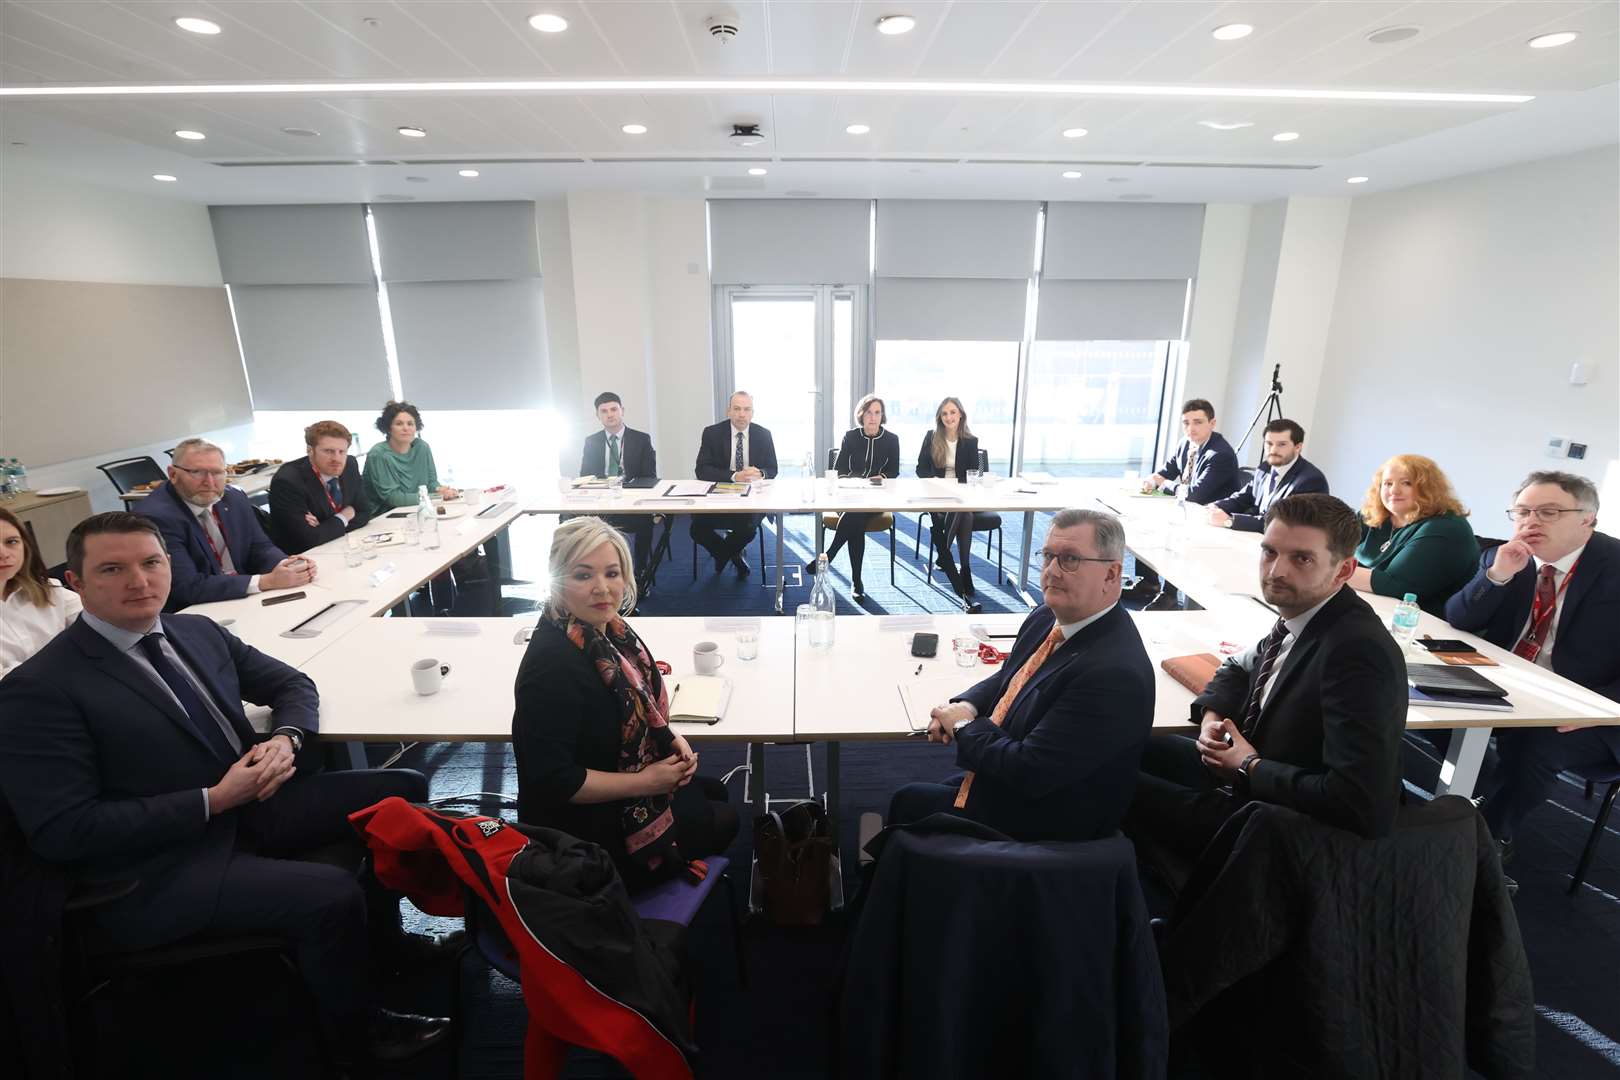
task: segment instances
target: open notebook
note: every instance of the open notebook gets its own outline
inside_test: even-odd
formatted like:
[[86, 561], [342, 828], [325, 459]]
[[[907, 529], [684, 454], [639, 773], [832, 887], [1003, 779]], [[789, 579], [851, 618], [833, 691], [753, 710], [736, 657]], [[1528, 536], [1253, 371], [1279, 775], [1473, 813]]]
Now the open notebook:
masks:
[[714, 724], [723, 719], [732, 691], [731, 681], [721, 676], [688, 674], [675, 681], [670, 710], [670, 722]]

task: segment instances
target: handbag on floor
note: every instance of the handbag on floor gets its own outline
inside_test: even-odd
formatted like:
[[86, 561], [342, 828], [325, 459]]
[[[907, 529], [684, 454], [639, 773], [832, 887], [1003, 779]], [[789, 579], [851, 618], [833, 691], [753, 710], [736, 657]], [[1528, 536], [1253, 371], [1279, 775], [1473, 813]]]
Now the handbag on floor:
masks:
[[756, 818], [754, 826], [754, 853], [763, 888], [765, 911], [774, 924], [785, 926], [818, 926], [830, 905], [832, 862], [837, 852], [835, 830], [821, 803], [806, 801], [778, 813], [771, 812]]

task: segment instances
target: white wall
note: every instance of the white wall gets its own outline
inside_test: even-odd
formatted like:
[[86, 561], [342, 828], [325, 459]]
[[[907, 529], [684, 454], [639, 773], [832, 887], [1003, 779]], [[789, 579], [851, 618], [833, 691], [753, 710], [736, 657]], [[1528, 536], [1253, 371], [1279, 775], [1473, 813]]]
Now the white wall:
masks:
[[1208, 397], [1215, 404], [1222, 428], [1235, 442], [1241, 435], [1240, 427], [1252, 418], [1268, 385], [1270, 371], [1262, 372], [1286, 213], [1286, 202], [1281, 200], [1253, 206], [1245, 254], [1239, 302], [1235, 320], [1228, 372], [1224, 386], [1188, 382], [1188, 396]]
[[1224, 392], [1231, 364], [1244, 278], [1252, 207], [1240, 204], [1208, 204], [1205, 210], [1190, 329], [1188, 333], [1188, 354], [1183, 389], [1191, 388], [1191, 396], [1210, 397], [1225, 417]]
[[[1328, 331], [1337, 288], [1350, 200], [1341, 198], [1293, 198], [1287, 204], [1260, 375], [1262, 385], [1255, 391], [1254, 400], [1269, 388], [1269, 373], [1280, 363], [1283, 415], [1305, 427], [1312, 454], [1315, 450], [1309, 434], [1315, 430]], [[1243, 435], [1235, 423], [1246, 423], [1252, 414], [1228, 418], [1228, 431]], [[1261, 437], [1255, 434], [1250, 442], [1257, 460]], [[1234, 403], [1245, 408], [1255, 408], [1241, 400]]]
[[[1351, 208], [1320, 393], [1323, 402], [1307, 451], [1346, 497], [1359, 496], [1375, 467], [1391, 453], [1428, 453], [1445, 468], [1483, 535], [1503, 536], [1508, 523], [1501, 516], [1514, 484], [1531, 469], [1558, 467], [1604, 482], [1610, 525], [1620, 514], [1620, 302], [1620, 199], [1620, 149], [1609, 147], [1357, 199]], [[1586, 460], [1551, 462], [1542, 451], [1554, 434], [1590, 444]], [[1575, 360], [1588, 366], [1588, 385], [1570, 386], [1567, 375]]]

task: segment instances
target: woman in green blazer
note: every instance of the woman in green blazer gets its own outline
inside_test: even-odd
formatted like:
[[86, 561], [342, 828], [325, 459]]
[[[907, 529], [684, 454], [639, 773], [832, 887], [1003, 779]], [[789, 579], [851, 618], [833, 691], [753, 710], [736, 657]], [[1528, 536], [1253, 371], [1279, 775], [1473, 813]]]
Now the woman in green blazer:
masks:
[[1363, 534], [1355, 556], [1360, 566], [1349, 581], [1358, 590], [1399, 598], [1413, 592], [1424, 610], [1440, 615], [1448, 598], [1471, 580], [1479, 557], [1477, 540], [1466, 518], [1468, 512], [1457, 499], [1447, 477], [1435, 462], [1421, 455], [1408, 454], [1392, 457], [1375, 472], [1362, 508]]

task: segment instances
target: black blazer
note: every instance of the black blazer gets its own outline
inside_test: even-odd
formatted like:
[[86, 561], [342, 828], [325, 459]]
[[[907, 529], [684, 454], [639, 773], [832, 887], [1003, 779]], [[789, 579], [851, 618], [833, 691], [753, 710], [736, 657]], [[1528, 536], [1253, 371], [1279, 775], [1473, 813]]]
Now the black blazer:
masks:
[[883, 427], [875, 438], [866, 436], [863, 429], [856, 427], [846, 432], [833, 465], [840, 476], [855, 477], [881, 476], [891, 478], [898, 477], [900, 465], [900, 447], [897, 435]]
[[[695, 468], [695, 479], [717, 482], [730, 481], [734, 471], [731, 466], [734, 460], [735, 436], [730, 420], [726, 420], [703, 428]], [[751, 424], [748, 429], [749, 460], [752, 466], [759, 469], [767, 479], [776, 478], [778, 471], [778, 464], [773, 441], [769, 430], [757, 424]]]
[[1214, 431], [1198, 454], [1196, 468], [1189, 470], [1188, 466], [1193, 450], [1190, 440], [1184, 438], [1169, 459], [1156, 471], [1168, 480], [1181, 480], [1189, 485], [1188, 502], [1205, 505], [1231, 494], [1241, 485], [1241, 474], [1235, 452], [1220, 433]]
[[[196, 733], [172, 699], [150, 677], [80, 618], [0, 682], [0, 793], [12, 807], [34, 853], [90, 881], [139, 878], [142, 888], [118, 907], [128, 943], [168, 941], [203, 928], [213, 908], [188, 907], [176, 898], [213, 895], [234, 847], [237, 815], [231, 812], [205, 817], [203, 790], [217, 783], [230, 766]], [[169, 641], [205, 685], [245, 747], [266, 739], [251, 727], [240, 703], [245, 700], [274, 708], [273, 725], [317, 730], [318, 696], [312, 680], [287, 664], [258, 652], [204, 616], [165, 615], [160, 618]], [[307, 758], [316, 744], [311, 737], [302, 756]]]
[[[1374, 610], [1346, 584], [1311, 620], [1278, 670], [1250, 741], [1263, 759], [1251, 769], [1250, 797], [1292, 808], [1327, 823], [1372, 838], [1390, 834], [1401, 798], [1401, 744], [1408, 704], [1405, 662], [1399, 649]], [[1192, 720], [1200, 723], [1206, 708], [1240, 725], [1251, 682], [1250, 673], [1233, 658], [1227, 660], [1192, 705]]]
[[1216, 500], [1213, 505], [1232, 516], [1232, 528], [1242, 531], [1258, 532], [1262, 530], [1262, 518], [1271, 505], [1279, 499], [1299, 494], [1329, 492], [1327, 479], [1319, 469], [1301, 456], [1294, 463], [1281, 483], [1274, 485], [1272, 481], [1273, 468], [1265, 462], [1257, 467], [1249, 483], [1229, 496]]
[[[954, 466], [956, 482], [963, 484], [967, 482], [966, 472], [980, 469], [978, 442], [977, 437], [967, 436], [958, 438]], [[942, 478], [945, 472], [934, 464], [933, 451], [933, 431], [924, 435], [916, 467], [916, 475], [921, 478]]]
[[1057, 648], [1023, 688], [1000, 728], [988, 719], [1007, 684], [1047, 636], [1056, 619], [1044, 604], [1026, 618], [1009, 657], [996, 672], [955, 699], [973, 703], [980, 717], [956, 733], [956, 764], [976, 772], [965, 809], [968, 815], [1019, 840], [1091, 840], [1115, 833], [1134, 792], [1142, 751], [1153, 723], [1155, 675], [1131, 616], [1118, 605]]
[[215, 506], [236, 574], [225, 574], [190, 506], [166, 482], [135, 505], [135, 511], [156, 521], [171, 559], [171, 588], [165, 611], [177, 611], [193, 604], [246, 597], [250, 576], [271, 571], [287, 556], [269, 539], [245, 493], [229, 485]]
[[[369, 500], [365, 498], [359, 465], [354, 457], [348, 458], [339, 480], [342, 497], [339, 507], [350, 506], [356, 511], [352, 520], [346, 527], [331, 504], [324, 482], [306, 457], [289, 461], [277, 469], [269, 489], [272, 535], [279, 547], [288, 554], [297, 554], [343, 536], [348, 530], [363, 527], [370, 519]], [[319, 523], [312, 528], [304, 519], [306, 513], [314, 515]]]
[[[647, 433], [625, 427], [621, 439], [621, 461], [624, 479], [654, 478], [658, 476], [655, 451], [650, 437]], [[605, 476], [607, 444], [606, 432], [599, 429], [584, 440], [581, 460], [576, 476]]]
[[[1620, 540], [1594, 531], [1559, 604], [1551, 659], [1552, 671], [1611, 699], [1620, 700], [1620, 650], [1615, 643], [1616, 630], [1620, 628]], [[1447, 621], [1458, 629], [1478, 633], [1492, 643], [1511, 650], [1531, 615], [1538, 569], [1533, 560], [1503, 586], [1492, 585], [1485, 573], [1493, 564], [1497, 548], [1482, 553], [1478, 571], [1471, 581], [1448, 600], [1444, 608]], [[1599, 727], [1598, 732], [1620, 756], [1620, 727]]]

